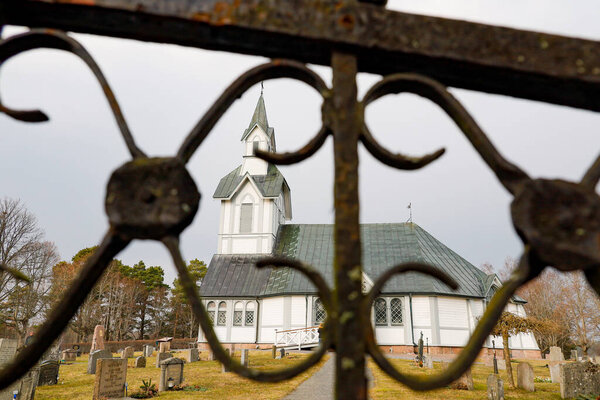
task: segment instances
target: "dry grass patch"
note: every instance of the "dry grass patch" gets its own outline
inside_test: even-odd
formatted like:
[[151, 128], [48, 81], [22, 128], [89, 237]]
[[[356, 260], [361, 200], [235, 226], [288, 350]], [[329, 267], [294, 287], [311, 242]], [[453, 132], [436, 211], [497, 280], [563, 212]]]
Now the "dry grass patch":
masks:
[[[184, 369], [184, 383], [191, 385], [197, 385], [207, 390], [189, 392], [185, 391], [167, 392], [161, 392], [160, 398], [171, 399], [245, 399], [261, 400], [280, 399], [287, 395], [319, 368], [328, 356], [324, 357], [318, 365], [294, 378], [285, 382], [273, 384], [256, 382], [240, 377], [233, 373], [221, 373], [221, 364], [217, 361], [206, 361], [207, 352], [201, 352], [201, 362], [186, 363]], [[36, 391], [35, 400], [82, 399], [88, 400], [92, 398], [95, 376], [86, 373], [88, 356], [84, 355], [71, 365], [61, 365], [58, 385], [38, 387]], [[145, 368], [133, 368], [135, 358], [129, 359], [127, 376], [128, 388], [129, 393], [139, 390], [143, 380], [151, 379], [158, 388], [160, 368], [155, 367], [157, 357], [149, 357]], [[289, 357], [279, 360], [272, 359], [270, 351], [249, 351], [250, 367], [259, 369], [268, 370], [289, 367], [298, 363], [309, 355], [291, 353]], [[236, 352], [235, 356], [239, 360], [240, 352]], [[175, 353], [176, 358], [182, 354]], [[135, 356], [141, 355], [138, 351]]]
[[[374, 386], [370, 391], [370, 397], [374, 400], [403, 399], [426, 399], [430, 400], [437, 399], [443, 400], [458, 399], [487, 399], [487, 386], [486, 382], [488, 375], [493, 372], [493, 368], [476, 363], [472, 368], [474, 391], [458, 390], [444, 388], [426, 392], [413, 391], [397, 382], [380, 369], [373, 361], [369, 360], [368, 364], [375, 378]], [[560, 388], [558, 383], [534, 383], [536, 392], [527, 392], [521, 389], [508, 389], [506, 371], [500, 370], [500, 377], [505, 381], [505, 399], [535, 400], [544, 399], [560, 399]], [[417, 367], [414, 362], [409, 360], [391, 359], [390, 362], [400, 371], [404, 373], [428, 375], [441, 372], [441, 363], [434, 363], [434, 370], [422, 369]], [[527, 360], [533, 367], [535, 377], [549, 377], [549, 369], [545, 367], [546, 363], [544, 360]], [[516, 368], [519, 362], [513, 362], [514, 379], [516, 384]]]

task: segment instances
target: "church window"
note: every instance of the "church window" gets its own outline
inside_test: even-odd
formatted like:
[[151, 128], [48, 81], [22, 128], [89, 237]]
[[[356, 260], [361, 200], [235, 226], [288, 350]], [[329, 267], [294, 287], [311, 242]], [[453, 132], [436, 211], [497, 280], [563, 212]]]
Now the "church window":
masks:
[[326, 311], [320, 299], [316, 298], [318, 299], [315, 299], [313, 309], [314, 307], [314, 323], [315, 325], [323, 323], [326, 317]]
[[234, 306], [233, 323], [234, 326], [241, 326], [242, 324], [243, 305], [242, 302], [236, 302]]
[[207, 305], [207, 309], [209, 318], [211, 323], [214, 324], [215, 318], [215, 303], [211, 301]]
[[245, 325], [250, 326], [254, 325], [254, 309], [255, 303], [253, 302], [248, 302], [246, 305], [245, 321]]
[[391, 301], [390, 309], [391, 319], [391, 323], [394, 325], [399, 325], [403, 323], [402, 304], [402, 303], [401, 299], [397, 298], [393, 298]]
[[220, 302], [218, 308], [217, 321], [217, 325], [222, 326], [226, 325], [226, 309], [227, 307], [225, 302]]
[[241, 205], [240, 222], [240, 233], [250, 233], [252, 230], [252, 220], [253, 204], [249, 203], [244, 203]]
[[253, 144], [253, 150], [252, 154], [255, 155], [256, 155], [257, 150], [259, 150], [259, 141], [255, 141], [251, 144]]
[[385, 299], [381, 298], [379, 298], [375, 300], [374, 310], [375, 318], [375, 324], [378, 325], [387, 325], [387, 305]]

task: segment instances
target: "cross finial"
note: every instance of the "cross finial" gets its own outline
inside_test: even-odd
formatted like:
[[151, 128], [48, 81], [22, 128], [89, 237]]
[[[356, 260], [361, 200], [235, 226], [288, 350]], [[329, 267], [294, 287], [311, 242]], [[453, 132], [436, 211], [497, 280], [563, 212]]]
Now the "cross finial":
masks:
[[409, 218], [407, 222], [412, 223], [412, 204], [410, 201], [409, 204], [407, 207], [409, 210]]

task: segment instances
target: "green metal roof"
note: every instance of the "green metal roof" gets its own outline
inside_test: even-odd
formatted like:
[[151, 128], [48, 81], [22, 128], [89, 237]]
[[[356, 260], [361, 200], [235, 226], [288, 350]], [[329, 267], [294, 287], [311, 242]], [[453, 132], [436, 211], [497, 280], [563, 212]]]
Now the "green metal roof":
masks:
[[[275, 165], [269, 164], [266, 175], [248, 175], [253, 180], [260, 191], [263, 197], [277, 197], [282, 193], [284, 186], [289, 188], [285, 179], [281, 173]], [[243, 180], [245, 176], [240, 174], [241, 166], [240, 166], [221, 179], [213, 195], [213, 198], [229, 198], [233, 193], [233, 192]]]
[[[363, 248], [363, 268], [366, 275], [373, 281], [377, 280], [385, 270], [397, 264], [410, 261], [428, 263], [444, 271], [458, 281], [459, 289], [454, 291], [431, 277], [416, 273], [406, 273], [391, 278], [382, 290], [385, 294], [422, 294], [459, 296], [481, 298], [485, 297], [485, 286], [488, 276], [414, 223], [362, 224], [361, 229]], [[333, 225], [320, 225], [288, 224], [280, 227], [273, 254], [299, 259], [310, 264], [322, 274], [329, 285], [333, 288], [333, 273], [332, 269], [334, 249], [333, 236]], [[229, 285], [225, 291], [221, 285], [217, 291], [214, 283], [229, 279], [234, 275], [229, 265], [223, 259], [224, 255], [214, 255], [202, 285], [202, 294], [207, 297], [230, 296], [270, 296], [288, 294], [315, 294], [316, 290], [308, 280], [298, 272], [289, 268], [273, 268], [265, 279], [266, 285], [260, 287], [260, 294], [256, 294], [256, 285], [247, 286], [243, 281], [237, 280], [241, 284]], [[253, 266], [257, 255], [237, 255], [236, 266], [246, 258], [246, 266], [244, 270], [250, 280], [255, 274], [248, 271], [258, 270]]]

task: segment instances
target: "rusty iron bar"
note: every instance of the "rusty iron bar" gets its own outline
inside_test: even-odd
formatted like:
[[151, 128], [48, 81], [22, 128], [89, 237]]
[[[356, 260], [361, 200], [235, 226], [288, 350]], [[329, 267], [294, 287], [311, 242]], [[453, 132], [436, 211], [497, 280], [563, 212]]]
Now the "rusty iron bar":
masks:
[[367, 400], [367, 382], [365, 374], [365, 327], [371, 319], [360, 312], [362, 293], [361, 239], [359, 226], [358, 157], [357, 145], [363, 124], [360, 117], [356, 83], [357, 67], [356, 59], [353, 55], [335, 52], [332, 57], [331, 64], [333, 76], [331, 113], [330, 117], [334, 139], [334, 157], [335, 163], [334, 196], [335, 219], [334, 236], [335, 247], [334, 258], [334, 273], [335, 289], [334, 305], [335, 319], [340, 322], [336, 327], [335, 338], [336, 354], [336, 372], [335, 393], [337, 399], [348, 399]]
[[78, 275], [66, 290], [61, 302], [56, 305], [46, 320], [38, 330], [32, 342], [20, 351], [12, 361], [0, 368], [0, 390], [5, 388], [29, 371], [64, 330], [73, 316], [76, 312], [114, 257], [129, 244], [130, 240], [123, 238], [110, 229], [96, 251], [86, 261]]
[[56, 28], [61, 30], [182, 45], [276, 58], [289, 58], [308, 63], [329, 65], [332, 53], [339, 48], [356, 56], [359, 71], [385, 75], [400, 72], [414, 72], [429, 76], [447, 86], [500, 94], [600, 111], [600, 42], [454, 20], [390, 11], [383, 7], [351, 1], [309, 0], [225, 0], [221, 1], [191, 0], [91, 0], [4, 0], [0, 5], [0, 24]]

